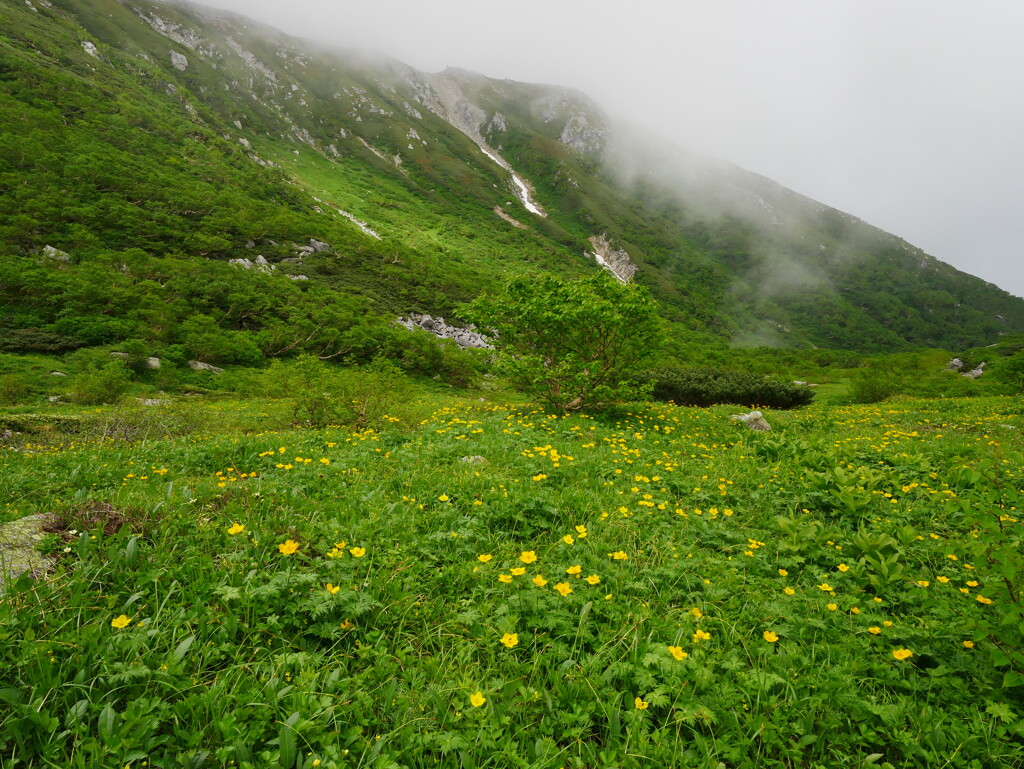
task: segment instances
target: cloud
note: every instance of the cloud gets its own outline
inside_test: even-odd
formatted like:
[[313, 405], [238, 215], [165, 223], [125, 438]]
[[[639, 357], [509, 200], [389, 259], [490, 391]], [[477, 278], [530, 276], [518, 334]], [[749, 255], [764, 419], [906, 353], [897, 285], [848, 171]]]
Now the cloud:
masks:
[[777, 0], [734, 0], [728, 3], [681, 1], [525, 0], [502, 6], [457, 0], [339, 3], [334, 0], [211, 0], [206, 4], [238, 11], [296, 35], [341, 46], [378, 50], [429, 72], [455, 65], [499, 78], [564, 85], [582, 89], [615, 113], [651, 127], [685, 147], [729, 160], [898, 235], [941, 259], [1024, 296], [1024, 277], [1016, 244], [1024, 242], [1024, 221], [1010, 201], [1024, 199], [1024, 99], [1024, 54], [1017, 38], [1024, 23], [1024, 5], [1016, 0], [990, 0], [983, 4], [939, 4], [925, 0], [886, 3], [879, 0]]

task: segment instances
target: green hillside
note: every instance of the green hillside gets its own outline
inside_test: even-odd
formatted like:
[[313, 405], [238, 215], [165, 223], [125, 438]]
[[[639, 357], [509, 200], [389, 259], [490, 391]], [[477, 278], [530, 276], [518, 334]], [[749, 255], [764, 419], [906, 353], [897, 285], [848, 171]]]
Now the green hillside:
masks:
[[[1024, 331], [1024, 301], [927, 256], [899, 239], [758, 176], [622, 131], [582, 95], [564, 89], [499, 81], [459, 70], [427, 75], [393, 60], [315, 47], [236, 16], [189, 5], [107, 0], [32, 2], [0, 6], [0, 277], [0, 351], [57, 353], [91, 345], [134, 343], [152, 354], [244, 363], [300, 352], [367, 359], [414, 343], [392, 320], [416, 311], [458, 319], [460, 305], [516, 276], [541, 271], [576, 277], [601, 269], [591, 255], [596, 237], [637, 268], [634, 277], [657, 297], [676, 350], [733, 345], [890, 351], [924, 347], [955, 349], [991, 344], [1002, 333]], [[227, 263], [261, 256], [269, 263], [264, 272]], [[533, 195], [525, 205], [511, 171]]]

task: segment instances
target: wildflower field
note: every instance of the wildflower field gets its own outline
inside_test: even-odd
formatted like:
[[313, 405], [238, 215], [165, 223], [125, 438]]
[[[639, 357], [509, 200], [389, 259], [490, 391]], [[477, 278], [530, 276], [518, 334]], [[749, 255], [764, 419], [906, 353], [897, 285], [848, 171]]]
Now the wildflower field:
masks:
[[57, 562], [49, 578], [16, 580], [0, 603], [0, 754], [4, 767], [503, 767], [1024, 767], [1024, 559], [1020, 518], [1024, 488], [1021, 402], [1007, 398], [894, 401], [870, 406], [820, 406], [766, 414], [775, 430], [756, 434], [729, 420], [730, 408], [692, 409], [646, 404], [601, 417], [565, 416], [477, 401], [439, 401], [427, 420], [356, 433], [338, 428], [218, 432], [148, 441], [52, 439], [0, 450], [0, 521], [46, 511], [61, 517], [44, 546]]

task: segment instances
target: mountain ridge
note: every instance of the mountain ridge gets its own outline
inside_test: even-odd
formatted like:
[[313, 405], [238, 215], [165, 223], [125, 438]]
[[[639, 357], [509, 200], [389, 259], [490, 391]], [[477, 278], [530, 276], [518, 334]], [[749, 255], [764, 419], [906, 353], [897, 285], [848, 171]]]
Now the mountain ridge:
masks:
[[[976, 346], [1024, 329], [1024, 302], [866, 223], [748, 171], [625, 130], [586, 96], [569, 88], [497, 80], [456, 68], [426, 74], [388, 57], [304, 43], [244, 17], [191, 4], [104, 0], [35, 0], [4, 9], [3, 156], [11, 170], [0, 181], [14, 223], [0, 229], [0, 257], [22, 265], [2, 285], [4, 327], [83, 338], [62, 307], [25, 301], [28, 262], [46, 245], [69, 252], [76, 271], [86, 262], [126, 263], [122, 251], [142, 250], [130, 260], [171, 260], [219, 275], [227, 261], [264, 256], [279, 272], [304, 275], [303, 287], [279, 288], [294, 301], [317, 294], [317, 302], [356, 306], [359, 322], [420, 312], [456, 316], [460, 304], [516, 275], [541, 270], [572, 277], [599, 268], [594, 238], [628, 257], [636, 277], [659, 300], [671, 337], [681, 345], [722, 344], [879, 349]], [[178, 321], [208, 309], [223, 332], [261, 334], [291, 313], [283, 304], [239, 318], [241, 311], [209, 300], [177, 312]], [[141, 336], [151, 344], [184, 344], [173, 329], [154, 335], [129, 316], [119, 330], [93, 337], [116, 341]], [[332, 244], [330, 255], [297, 253], [311, 239]], [[279, 346], [256, 344], [266, 356]], [[234, 282], [255, 280], [235, 270]], [[155, 288], [146, 302], [163, 302]]]

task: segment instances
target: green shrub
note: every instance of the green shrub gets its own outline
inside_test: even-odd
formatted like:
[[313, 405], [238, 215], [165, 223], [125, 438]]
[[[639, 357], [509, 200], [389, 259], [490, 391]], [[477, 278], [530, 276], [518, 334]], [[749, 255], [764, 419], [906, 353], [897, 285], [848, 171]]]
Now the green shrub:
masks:
[[752, 373], [719, 371], [708, 369], [663, 368], [647, 374], [647, 380], [653, 385], [652, 396], [656, 400], [690, 406], [709, 406], [717, 404], [733, 404], [747, 406], [759, 406], [781, 409], [795, 408], [809, 404], [815, 395], [811, 388]]
[[643, 287], [634, 284], [622, 285], [602, 271], [584, 279], [567, 282], [551, 275], [511, 281], [501, 296], [483, 295], [466, 309], [467, 316], [480, 328], [492, 330], [497, 348], [498, 370], [509, 377], [521, 389], [557, 411], [595, 410], [625, 401], [645, 399], [646, 388], [635, 381], [638, 374], [655, 353], [664, 336], [654, 301]]
[[275, 361], [264, 372], [234, 373], [231, 383], [241, 390], [260, 390], [264, 394], [292, 399], [292, 420], [294, 424], [317, 428], [329, 425], [346, 425], [358, 430], [381, 425], [385, 417], [407, 400], [410, 388], [408, 380], [397, 366], [382, 358], [362, 367], [342, 367], [324, 362], [311, 355], [302, 355], [292, 361]]
[[12, 374], [0, 376], [0, 405], [15, 405], [23, 402], [29, 398], [32, 394], [32, 387], [24, 377]]
[[132, 375], [122, 359], [112, 358], [107, 354], [99, 351], [83, 350], [71, 357], [70, 361], [79, 368], [78, 372], [70, 378], [68, 397], [72, 402], [84, 405], [94, 405], [117, 402], [130, 386]]
[[850, 400], [855, 403], [863, 404], [876, 403], [883, 401], [899, 392], [901, 388], [900, 378], [890, 370], [876, 369], [861, 369], [851, 378], [849, 392]]

